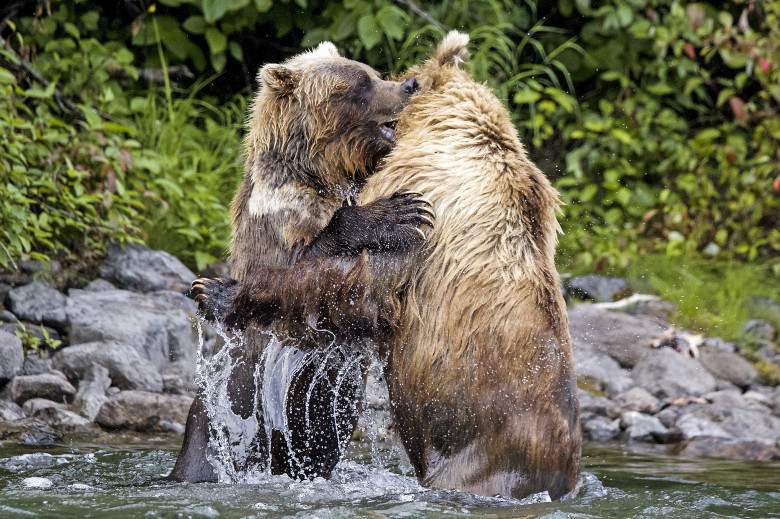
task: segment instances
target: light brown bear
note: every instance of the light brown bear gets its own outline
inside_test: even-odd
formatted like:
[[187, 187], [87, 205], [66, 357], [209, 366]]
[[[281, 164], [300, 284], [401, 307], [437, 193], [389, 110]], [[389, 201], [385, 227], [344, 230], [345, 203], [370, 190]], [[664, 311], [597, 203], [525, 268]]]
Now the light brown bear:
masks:
[[[316, 262], [318, 257], [339, 256], [346, 258], [367, 251], [404, 251], [423, 243], [419, 227], [430, 221], [430, 208], [412, 193], [398, 192], [371, 204], [358, 207], [348, 204], [395, 142], [394, 125], [401, 110], [418, 87], [413, 76], [402, 82], [383, 80], [371, 67], [341, 57], [331, 43], [323, 43], [316, 50], [299, 55], [284, 63], [265, 65], [258, 75], [259, 86], [249, 115], [245, 176], [232, 204], [231, 276], [243, 282], [254, 269], [290, 266], [297, 261]], [[254, 321], [244, 332], [243, 348], [233, 351], [234, 367], [227, 385], [232, 412], [244, 419], [257, 419], [257, 432], [252, 438], [229, 438], [242, 449], [243, 459], [234, 460], [236, 473], [258, 467], [300, 478], [328, 476], [353, 432], [359, 414], [363, 371], [349, 351], [334, 345], [331, 332], [310, 333], [304, 323], [291, 319], [274, 323]], [[194, 401], [188, 418], [182, 450], [170, 478], [188, 481], [215, 481], [218, 475], [208, 458], [210, 437], [222, 431], [223, 423], [211, 423], [202, 391]], [[283, 376], [272, 369], [262, 375], [266, 387], [286, 387], [286, 393], [258, 398], [255, 368], [263, 360], [273, 364], [266, 347], [273, 335], [281, 340], [292, 338], [295, 351], [330, 350], [326, 353], [295, 356], [287, 373], [294, 373], [289, 380], [268, 380]], [[370, 312], [361, 307], [360, 316]]]
[[[376, 253], [352, 259], [352, 268], [331, 257], [269, 274], [260, 270], [236, 290], [225, 313], [231, 323], [258, 317], [292, 319], [317, 306], [337, 333], [349, 333], [351, 324], [378, 320], [389, 333], [381, 337], [388, 352], [386, 373], [396, 428], [421, 483], [427, 487], [520, 498], [546, 490], [556, 500], [573, 492], [578, 482], [581, 445], [577, 391], [566, 310], [553, 261], [559, 228], [555, 214], [561, 202], [547, 178], [529, 159], [505, 108], [488, 87], [477, 83], [459, 66], [467, 59], [466, 36], [453, 31], [441, 42], [432, 59], [410, 71], [423, 87], [404, 110], [398, 124], [399, 141], [361, 193], [360, 203], [368, 203], [401, 189], [425, 193], [437, 213], [429, 248], [420, 252]], [[350, 315], [337, 323], [344, 302], [318, 288], [315, 270], [332, 286], [340, 272], [353, 300], [372, 302], [361, 306], [372, 310], [363, 317]], [[223, 298], [225, 281], [200, 279], [193, 285], [205, 307]], [[302, 295], [313, 294], [326, 298], [317, 305]]]

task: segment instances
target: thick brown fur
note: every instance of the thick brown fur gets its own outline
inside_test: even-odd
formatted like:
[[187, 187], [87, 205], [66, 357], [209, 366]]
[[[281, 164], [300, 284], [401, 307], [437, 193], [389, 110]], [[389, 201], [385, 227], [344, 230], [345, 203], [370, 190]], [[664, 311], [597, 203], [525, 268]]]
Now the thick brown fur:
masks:
[[[320, 290], [322, 297], [354, 297], [354, 290], [347, 289], [351, 263], [339, 260], [340, 255], [358, 258], [363, 250], [376, 251], [402, 250], [422, 242], [419, 227], [430, 221], [430, 208], [413, 193], [396, 193], [369, 206], [355, 207], [349, 203], [381, 158], [391, 149], [394, 140], [392, 127], [405, 103], [418, 87], [413, 78], [400, 82], [383, 80], [369, 66], [340, 57], [332, 43], [323, 43], [316, 49], [279, 64], [265, 65], [258, 75], [259, 85], [249, 116], [245, 176], [231, 206], [233, 233], [231, 248], [231, 275], [240, 282], [259, 268], [270, 269], [266, 282], [273, 284], [276, 272], [302, 258], [315, 263], [330, 257], [341, 275], [341, 291]], [[358, 383], [339, 383], [340, 394], [328, 393], [345, 364], [353, 365], [353, 359], [333, 354], [325, 367], [310, 363], [301, 367], [286, 399], [286, 423], [291, 424], [290, 445], [277, 433], [270, 443], [262, 434], [253, 440], [248, 463], [271, 466], [271, 471], [297, 477], [328, 476], [338, 458], [345, 439], [350, 437], [357, 420], [360, 388]], [[299, 350], [314, 350], [332, 345], [332, 333], [299, 335], [304, 321], [257, 319], [244, 330], [244, 346], [228, 384], [233, 412], [245, 419], [255, 416], [263, 431], [264, 411], [255, 409], [256, 391], [254, 368], [273, 335], [281, 339], [296, 337]], [[188, 418], [183, 448], [170, 478], [189, 481], [214, 481], [217, 476], [207, 460], [210, 427], [202, 395], [197, 396]], [[296, 395], [307, 393], [317, 399], [307, 410]], [[304, 412], [308, 427], [316, 431], [313, 438], [298, 427]], [[335, 413], [336, 401], [349, 404], [343, 414]], [[377, 327], [376, 310], [366, 326]], [[285, 311], [295, 302], [284, 300], [279, 308]], [[370, 314], [369, 305], [359, 307]]]
[[419, 269], [413, 269], [399, 328], [391, 344], [387, 376], [397, 429], [422, 484], [434, 488], [455, 488], [480, 494], [520, 497], [547, 490], [555, 500], [573, 490], [578, 480], [581, 442], [577, 393], [567, 315], [554, 263], [554, 250], [560, 228], [555, 215], [561, 201], [546, 177], [528, 158], [506, 109], [487, 86], [477, 83], [457, 65], [465, 59], [466, 35], [449, 33], [430, 61], [408, 72], [415, 75], [423, 88], [405, 109], [398, 123], [399, 142], [361, 192], [361, 204], [401, 188], [422, 192], [432, 203], [437, 215], [428, 253], [420, 256]]
[[[567, 316], [554, 263], [554, 250], [560, 229], [555, 214], [561, 201], [546, 177], [528, 158], [506, 109], [487, 86], [476, 83], [460, 66], [467, 58], [465, 35], [453, 32], [444, 39], [431, 59], [410, 71], [423, 87], [404, 110], [398, 124], [399, 142], [362, 190], [360, 202], [366, 204], [401, 189], [424, 193], [434, 206], [437, 215], [426, 250], [375, 253], [335, 267], [331, 258], [320, 264], [302, 263], [281, 276], [299, 281], [275, 288], [266, 275], [239, 289], [228, 314], [262, 314], [267, 318], [297, 319], [304, 308], [317, 308], [319, 322], [329, 321], [336, 333], [374, 332], [367, 322], [388, 320], [391, 333], [381, 336], [389, 355], [386, 374], [397, 430], [421, 483], [429, 487], [520, 498], [546, 490], [554, 500], [573, 491], [578, 481], [581, 444], [578, 401]], [[343, 293], [314, 288], [318, 281], [311, 271], [320, 269], [327, 286], [339, 283], [338, 268], [344, 273], [344, 284], [354, 291], [346, 300]], [[351, 299], [362, 303], [350, 306], [360, 315], [343, 314], [339, 323], [335, 317]], [[318, 303], [290, 304], [307, 299], [306, 293], [325, 298]], [[275, 313], [274, 304], [287, 304], [287, 310]], [[362, 326], [349, 328], [351, 319]]]

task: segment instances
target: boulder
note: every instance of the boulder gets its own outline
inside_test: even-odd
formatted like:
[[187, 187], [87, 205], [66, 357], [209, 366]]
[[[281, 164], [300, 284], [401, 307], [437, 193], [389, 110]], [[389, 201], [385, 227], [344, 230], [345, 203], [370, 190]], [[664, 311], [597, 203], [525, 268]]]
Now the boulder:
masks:
[[14, 402], [10, 400], [0, 399], [0, 421], [11, 421], [18, 420], [24, 418], [25, 414], [23, 410], [19, 405]]
[[704, 347], [699, 349], [699, 360], [704, 367], [713, 375], [719, 378], [727, 381], [741, 388], [746, 388], [756, 381], [757, 373], [753, 366], [740, 356], [735, 353], [731, 353], [714, 348]]
[[711, 405], [701, 407], [691, 410], [691, 414], [711, 420], [734, 438], [742, 440], [750, 440], [773, 444], [780, 441], [780, 419], [765, 411], [756, 409], [727, 407]]
[[106, 259], [100, 269], [100, 276], [121, 288], [141, 292], [149, 292], [161, 290], [170, 290], [183, 293], [189, 290], [191, 283], [196, 277], [190, 270], [175, 257], [164, 251], [154, 251], [140, 245], [133, 244], [123, 248], [116, 245], [109, 246]]
[[96, 428], [92, 421], [66, 409], [51, 406], [37, 409], [29, 416], [39, 419], [56, 430], [65, 432], [78, 433], [95, 432]]
[[79, 383], [78, 390], [73, 403], [73, 408], [75, 412], [88, 419], [90, 422], [94, 420], [103, 405], [107, 400], [106, 392], [111, 385], [111, 380], [109, 377], [109, 370], [99, 364], [93, 363], [91, 368], [83, 379]]
[[706, 393], [713, 392], [716, 388], [716, 380], [699, 362], [668, 348], [661, 348], [650, 352], [645, 358], [636, 365], [632, 371], [632, 376], [636, 384], [646, 389], [658, 398], [675, 398], [683, 396], [699, 396]]
[[22, 369], [24, 362], [24, 354], [21, 340], [16, 336], [0, 329], [0, 385], [16, 376]]
[[586, 275], [569, 279], [565, 286], [566, 295], [579, 299], [585, 299], [600, 302], [604, 302], [615, 301], [631, 294], [627, 279], [607, 277], [595, 275]]
[[104, 341], [79, 344], [62, 349], [53, 357], [53, 366], [62, 371], [75, 385], [80, 380], [87, 378], [93, 370], [93, 363], [108, 369], [108, 376], [114, 385], [122, 389], [129, 390], [133, 389], [155, 391], [163, 391], [163, 382], [161, 374], [157, 366], [147, 359], [141, 356], [136, 349], [125, 343], [114, 341]]
[[5, 323], [10, 323], [15, 322], [19, 319], [14, 314], [7, 310], [3, 309], [1, 310], [0, 311], [0, 322]]
[[668, 324], [646, 316], [634, 316], [619, 312], [612, 312], [591, 304], [584, 303], [573, 306], [568, 311], [570, 330], [575, 351], [580, 350], [591, 350], [605, 353], [614, 359], [623, 367], [632, 367], [649, 353], [651, 342], [663, 334], [668, 329]]
[[163, 392], [184, 395], [192, 395], [197, 389], [197, 384], [195, 380], [195, 373], [192, 366], [183, 361], [179, 361], [170, 364], [162, 370]]
[[580, 410], [581, 414], [591, 413], [595, 415], [606, 416], [607, 412], [607, 408], [610, 403], [610, 400], [604, 397], [594, 395], [587, 391], [580, 389], [578, 393], [580, 406]]
[[732, 438], [732, 436], [711, 420], [694, 414], [686, 413], [682, 413], [677, 419], [675, 425], [682, 435], [682, 438], [686, 440], [692, 438], [700, 436], [726, 438]]
[[67, 405], [63, 403], [43, 398], [33, 398], [25, 401], [22, 407], [25, 416], [29, 416], [32, 417], [41, 412], [42, 410], [50, 408], [67, 409]]
[[624, 429], [624, 437], [629, 441], [653, 442], [667, 434], [667, 428], [662, 424], [658, 418], [635, 411], [628, 411], [623, 414], [619, 420], [621, 428]]
[[53, 349], [61, 345], [62, 339], [58, 331], [53, 328], [39, 324], [26, 322], [24, 323], [18, 321], [12, 322], [0, 323], [0, 328], [4, 331], [16, 335], [17, 333], [40, 339], [40, 345], [44, 345]]
[[624, 410], [636, 411], [647, 414], [656, 414], [660, 409], [660, 401], [642, 387], [635, 387], [627, 391], [616, 395], [612, 400]]
[[[95, 419], [96, 423], [107, 429], [128, 429], [140, 431], [160, 430], [159, 425], [165, 423], [169, 420], [179, 424], [185, 424], [192, 398], [180, 395], [152, 393], [132, 390], [134, 391], [123, 391], [111, 396], [107, 402], [103, 405]], [[164, 429], [170, 431], [169, 427]]]
[[49, 272], [53, 273], [61, 271], [62, 267], [59, 261], [50, 259], [47, 263], [37, 259], [30, 259], [28, 260], [23, 260], [19, 262], [19, 267], [25, 274], [32, 275], [32, 274]]
[[67, 309], [70, 326], [70, 343], [75, 344], [111, 340], [123, 342], [135, 348], [141, 356], [161, 368], [170, 362], [181, 360], [188, 362], [194, 369], [198, 340], [197, 333], [193, 325], [196, 308], [194, 302], [182, 295], [166, 291], [149, 294], [139, 294], [123, 290], [92, 292], [80, 290], [70, 290]]
[[691, 439], [680, 446], [675, 452], [680, 455], [695, 457], [707, 457], [744, 460], [766, 461], [780, 457], [780, 452], [774, 447], [762, 442], [714, 437], [699, 436]]
[[18, 376], [13, 379], [9, 385], [9, 393], [13, 401], [20, 404], [32, 398], [43, 398], [59, 402], [72, 399], [77, 390], [70, 384], [65, 376], [60, 372], [54, 370], [45, 374], [25, 376]]
[[585, 419], [582, 425], [583, 432], [588, 439], [596, 441], [603, 441], [615, 439], [621, 433], [620, 423], [620, 419], [611, 420], [603, 416], [595, 415]]
[[118, 288], [112, 284], [112, 283], [102, 278], [98, 278], [93, 280], [84, 287], [84, 290], [90, 292], [99, 292], [115, 290]]
[[703, 398], [716, 405], [724, 407], [747, 407], [747, 403], [741, 392], [735, 389], [728, 390], [721, 390], [702, 395]]
[[47, 356], [41, 356], [38, 352], [30, 351], [26, 356], [20, 375], [34, 375], [48, 373], [52, 368], [52, 360]]
[[42, 323], [62, 330], [67, 324], [67, 318], [65, 310], [66, 304], [66, 297], [49, 284], [42, 282], [34, 282], [11, 290], [7, 296], [9, 308], [19, 319], [36, 323]]
[[614, 394], [625, 391], [634, 386], [634, 383], [628, 371], [621, 368], [619, 364], [615, 360], [605, 353], [598, 351], [583, 349], [574, 349], [574, 359], [575, 371], [578, 377], [584, 377], [597, 385], [599, 390], [606, 391], [610, 394]]

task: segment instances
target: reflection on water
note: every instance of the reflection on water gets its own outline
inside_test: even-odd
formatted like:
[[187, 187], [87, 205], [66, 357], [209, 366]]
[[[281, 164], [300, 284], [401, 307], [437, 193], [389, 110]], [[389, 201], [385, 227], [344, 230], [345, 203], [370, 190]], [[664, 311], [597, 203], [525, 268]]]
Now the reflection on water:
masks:
[[370, 445], [356, 446], [336, 470], [331, 481], [296, 482], [284, 476], [273, 476], [249, 485], [171, 483], [163, 479], [174, 465], [178, 444], [159, 443], [155, 448], [128, 445], [111, 447], [82, 444], [65, 447], [39, 448], [0, 443], [0, 517], [269, 517], [332, 518], [343, 517], [602, 518], [697, 518], [728, 517], [741, 518], [780, 517], [780, 462], [763, 463], [714, 460], [686, 460], [666, 455], [663, 450], [625, 451], [602, 445], [586, 445], [583, 461], [583, 486], [578, 496], [565, 503], [523, 503], [504, 499], [480, 497], [454, 491], [430, 491], [420, 487], [411, 475], [400, 468], [397, 455], [385, 448], [372, 455]]

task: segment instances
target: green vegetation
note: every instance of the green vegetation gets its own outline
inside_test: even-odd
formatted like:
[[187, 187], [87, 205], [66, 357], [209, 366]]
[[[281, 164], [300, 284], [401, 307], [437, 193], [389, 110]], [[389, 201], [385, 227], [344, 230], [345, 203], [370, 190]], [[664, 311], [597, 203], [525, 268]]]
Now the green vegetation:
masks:
[[[335, 41], [345, 54], [393, 74], [424, 58], [445, 32], [453, 27], [471, 34], [471, 71], [504, 98], [534, 160], [552, 177], [564, 199], [564, 234], [559, 258], [574, 271], [618, 269], [653, 273], [647, 284], [680, 306], [682, 315], [701, 314], [693, 324], [731, 337], [743, 314], [742, 297], [776, 291], [780, 264], [780, 0], [687, 3], [676, 0], [560, 0], [553, 2], [494, 0], [413, 1], [407, 0], [161, 0], [156, 4], [86, 0], [12, 0], [0, 9], [0, 240], [0, 267], [26, 257], [101, 255], [109, 241], [140, 241], [176, 254], [195, 270], [224, 255], [229, 238], [227, 207], [242, 171], [241, 128], [255, 73], [263, 63], [278, 61], [327, 39]], [[670, 256], [693, 264], [688, 275], [666, 270]]]

